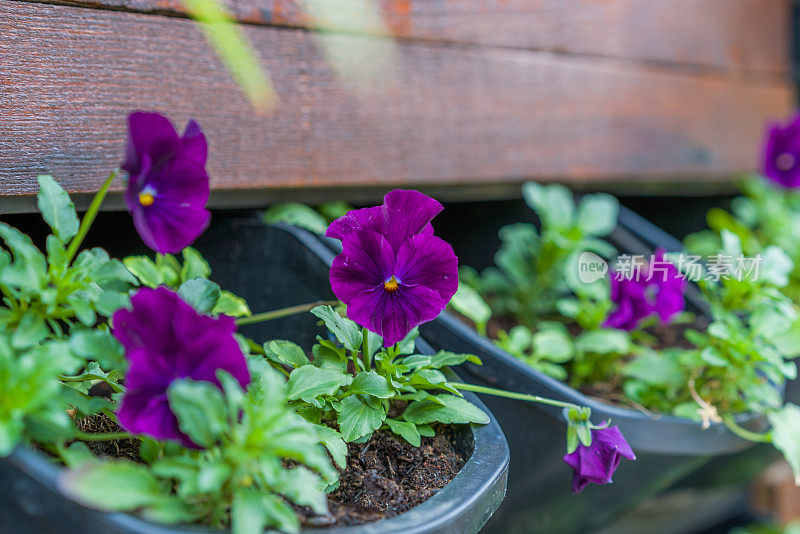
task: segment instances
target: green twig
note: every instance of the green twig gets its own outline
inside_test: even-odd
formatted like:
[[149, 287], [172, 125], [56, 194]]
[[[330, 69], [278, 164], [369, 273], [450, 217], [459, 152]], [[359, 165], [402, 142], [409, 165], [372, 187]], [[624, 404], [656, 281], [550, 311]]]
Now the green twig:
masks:
[[749, 441], [763, 443], [772, 443], [772, 436], [770, 432], [764, 433], [759, 433], [750, 431], [742, 427], [736, 423], [734, 418], [729, 415], [723, 416], [723, 422], [729, 430], [738, 436]]
[[362, 328], [362, 334], [363, 342], [362, 347], [363, 357], [366, 370], [369, 371], [371, 370], [371, 360], [368, 340], [369, 336], [369, 332], [367, 328]]
[[534, 395], [510, 392], [499, 389], [457, 382], [451, 382], [448, 384], [457, 389], [462, 390], [508, 398], [544, 404], [564, 408], [575, 408], [580, 409], [581, 407], [575, 404], [546, 398]]
[[113, 181], [119, 173], [119, 169], [114, 169], [94, 197], [81, 222], [78, 232], [73, 238], [70, 243], [66, 253], [66, 265], [70, 264], [82, 242], [94, 221], [101, 205]]
[[289, 307], [240, 318], [236, 320], [236, 325], [241, 326], [253, 324], [272, 320], [289, 316], [308, 311], [318, 306], [328, 305], [332, 306], [338, 304], [340, 301], [317, 301], [317, 302]]
[[109, 441], [127, 439], [132, 439], [136, 437], [129, 433], [125, 432], [97, 433], [89, 433], [80, 431], [76, 431], [74, 434], [73, 439], [81, 441]]

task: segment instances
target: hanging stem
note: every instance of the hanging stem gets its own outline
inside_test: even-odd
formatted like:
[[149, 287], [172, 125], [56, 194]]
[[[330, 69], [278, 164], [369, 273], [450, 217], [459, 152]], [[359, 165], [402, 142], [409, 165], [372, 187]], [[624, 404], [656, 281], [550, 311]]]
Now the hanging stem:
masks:
[[738, 436], [749, 441], [763, 443], [772, 443], [772, 437], [770, 432], [762, 433], [753, 432], [746, 429], [737, 424], [732, 416], [727, 415], [723, 417], [723, 422], [728, 429]]
[[76, 431], [74, 435], [74, 440], [85, 441], [109, 441], [135, 438], [132, 434], [125, 432], [97, 433], [89, 433], [80, 431]]
[[371, 370], [371, 360], [369, 342], [369, 333], [368, 329], [364, 328], [362, 330], [362, 337], [363, 339], [362, 350], [365, 367], [367, 372]]
[[450, 385], [457, 389], [462, 390], [508, 398], [539, 403], [564, 408], [581, 408], [580, 406], [572, 403], [555, 400], [533, 395], [510, 392], [499, 389], [457, 382], [451, 382]]
[[67, 259], [66, 264], [70, 264], [82, 242], [88, 232], [94, 221], [101, 205], [113, 181], [119, 173], [119, 169], [114, 169], [94, 197], [81, 222], [78, 232], [71, 241], [68, 247], [66, 254]]
[[328, 305], [332, 306], [338, 304], [338, 300], [334, 301], [319, 301], [311, 303], [293, 306], [252, 315], [248, 317], [243, 317], [236, 320], [236, 325], [241, 326], [264, 322], [293, 315], [309, 311], [315, 307], [320, 306]]

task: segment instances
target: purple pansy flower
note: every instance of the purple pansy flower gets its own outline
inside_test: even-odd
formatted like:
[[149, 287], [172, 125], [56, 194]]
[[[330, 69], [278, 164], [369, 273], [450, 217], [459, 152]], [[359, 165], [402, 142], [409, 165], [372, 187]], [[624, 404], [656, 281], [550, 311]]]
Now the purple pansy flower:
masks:
[[234, 337], [235, 325], [233, 317], [221, 316], [216, 318], [199, 314], [173, 291], [162, 287], [154, 289], [142, 288], [131, 298], [132, 309], [120, 309], [113, 315], [113, 334], [123, 345], [130, 367], [125, 379], [126, 390], [118, 414], [120, 425], [131, 433], [148, 435], [154, 438], [179, 440], [186, 446], [196, 446], [179, 429], [177, 420], [170, 408], [167, 396], [167, 388], [176, 379], [187, 378], [198, 381], [208, 381], [220, 386], [216, 374], [217, 370], [226, 370], [245, 388], [251, 381], [246, 361]]
[[658, 248], [651, 265], [646, 265], [636, 271], [633, 277], [611, 277], [611, 300], [617, 305], [602, 325], [606, 327], [627, 330], [634, 330], [641, 321], [656, 312], [663, 323], [667, 324], [684, 309], [684, 294], [686, 282], [674, 265], [664, 259], [665, 251]]
[[589, 483], [602, 484], [612, 483], [612, 476], [619, 464], [622, 457], [632, 460], [636, 459], [634, 453], [619, 430], [617, 426], [607, 428], [591, 430], [592, 438], [591, 445], [587, 447], [580, 443], [575, 451], [563, 457], [563, 461], [569, 465], [574, 471], [572, 486], [573, 493], [580, 493]]
[[762, 173], [770, 179], [783, 187], [792, 188], [800, 187], [800, 114], [785, 125], [777, 123], [772, 123], [768, 125], [763, 147]]
[[415, 327], [438, 317], [458, 288], [457, 259], [450, 245], [433, 234], [431, 219], [443, 209], [439, 202], [416, 191], [395, 190], [384, 196], [384, 205], [352, 211], [332, 223], [325, 235], [342, 240], [343, 250], [333, 261], [330, 274], [331, 287], [336, 296], [347, 305], [347, 314], [350, 319], [383, 337], [384, 343], [388, 346], [400, 341]]
[[208, 226], [211, 214], [205, 207], [209, 197], [209, 179], [205, 169], [207, 154], [206, 140], [198, 124], [193, 120], [189, 121], [181, 137], [167, 118], [157, 113], [134, 112], [128, 116], [128, 137], [126, 155], [122, 168], [130, 174], [125, 199], [128, 209], [132, 215], [135, 226], [142, 239], [150, 248], [160, 253], [175, 253], [190, 245]]

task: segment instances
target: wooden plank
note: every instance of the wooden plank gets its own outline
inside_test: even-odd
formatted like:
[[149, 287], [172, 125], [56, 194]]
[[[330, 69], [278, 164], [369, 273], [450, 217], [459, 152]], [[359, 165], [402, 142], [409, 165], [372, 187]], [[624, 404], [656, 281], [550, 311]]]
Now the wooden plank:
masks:
[[394, 61], [380, 83], [372, 82], [354, 93], [351, 84], [342, 84], [317, 46], [314, 35], [304, 31], [252, 26], [247, 31], [276, 85], [280, 103], [270, 117], [255, 116], [192, 22], [177, 18], [0, 0], [0, 191], [7, 197], [33, 194], [37, 173], [53, 173], [71, 192], [95, 191], [110, 168], [117, 164], [123, 151], [125, 113], [136, 108], [161, 110], [180, 123], [194, 116], [203, 125], [211, 144], [209, 168], [215, 190], [231, 192], [252, 187], [261, 191], [352, 186], [510, 184], [529, 179], [566, 179], [577, 183], [633, 177], [643, 180], [686, 179], [712, 181], [754, 167], [762, 125], [767, 118], [785, 116], [793, 106], [793, 92], [788, 83], [773, 80], [733, 79], [706, 73], [666, 74], [664, 70], [594, 58], [569, 58], [551, 53], [489, 48], [468, 48], [408, 42], [385, 48], [375, 46], [387, 42], [373, 37], [336, 36], [339, 46], [354, 53], [369, 48], [387, 54], [379, 59]]
[[[676, 66], [731, 70], [737, 72], [782, 73], [788, 72], [790, 0], [541, 0], [461, 0], [455, 1], [421, 0], [225, 0], [238, 20], [249, 23], [295, 27], [326, 27], [349, 32], [383, 34], [405, 38], [523, 48], [562, 53], [650, 61]], [[77, 0], [78, 4], [163, 13], [186, 14], [181, 0]], [[300, 8], [304, 1], [330, 6], [338, 16], [313, 20]], [[377, 23], [365, 23], [360, 15], [364, 1], [375, 1], [380, 16]], [[353, 13], [347, 13], [347, 5], [353, 5]]]

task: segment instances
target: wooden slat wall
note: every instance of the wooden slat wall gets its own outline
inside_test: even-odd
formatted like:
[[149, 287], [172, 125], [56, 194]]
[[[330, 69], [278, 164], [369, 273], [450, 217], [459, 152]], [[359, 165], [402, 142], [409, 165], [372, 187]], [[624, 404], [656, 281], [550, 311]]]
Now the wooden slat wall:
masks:
[[[52, 172], [71, 192], [92, 192], [121, 157], [126, 112], [138, 108], [161, 110], [180, 123], [193, 116], [201, 122], [212, 144], [209, 166], [214, 188], [230, 203], [268, 199], [273, 191], [351, 186], [387, 187], [396, 184], [435, 186], [516, 184], [526, 179], [566, 179], [577, 183], [634, 180], [641, 182], [710, 183], [754, 167], [762, 125], [767, 118], [786, 116], [794, 104], [794, 90], [788, 80], [788, 0], [710, 0], [530, 1], [518, 0], [443, 2], [436, 0], [382, 1], [387, 31], [403, 36], [385, 54], [392, 67], [380, 84], [371, 84], [356, 92], [337, 78], [313, 33], [302, 28], [314, 24], [292, 3], [276, 0], [229, 0], [275, 84], [281, 102], [269, 117], [255, 116], [196, 28], [174, 0], [91, 0], [70, 6], [0, 0], [0, 188], [7, 210], [11, 200], [35, 193], [35, 175]], [[343, 34], [334, 36], [338, 43], [355, 51], [389, 41], [386, 37]], [[482, 195], [497, 195], [498, 188], [480, 188]]]

